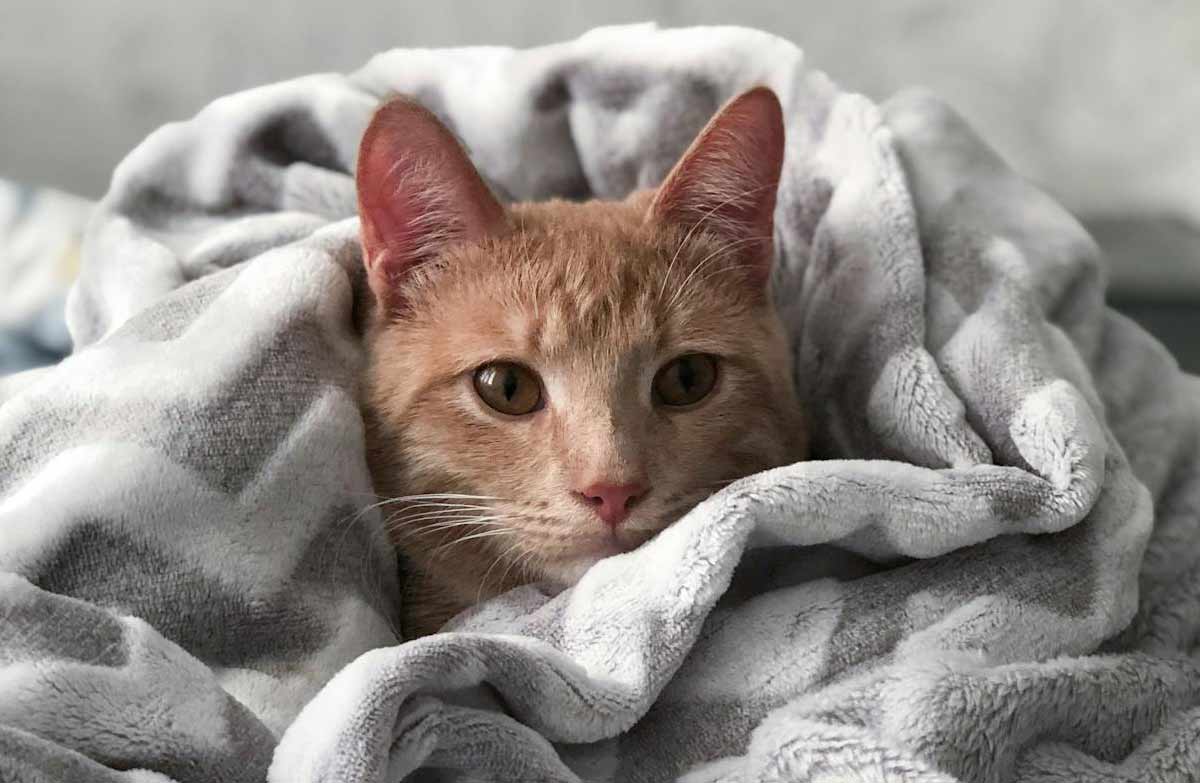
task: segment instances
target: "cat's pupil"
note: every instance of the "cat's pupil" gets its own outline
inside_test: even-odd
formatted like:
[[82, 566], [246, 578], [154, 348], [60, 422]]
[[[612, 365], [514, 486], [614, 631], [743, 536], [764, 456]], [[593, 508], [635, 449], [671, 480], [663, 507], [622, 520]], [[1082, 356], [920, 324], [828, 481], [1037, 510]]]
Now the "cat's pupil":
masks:
[[689, 354], [678, 357], [663, 368], [656, 377], [654, 383], [654, 393], [658, 401], [669, 406], [686, 406], [696, 403], [708, 395], [713, 388], [716, 377], [716, 364], [713, 357], [705, 354]]
[[696, 375], [695, 370], [690, 359], [684, 358], [678, 363], [678, 379], [681, 386], [685, 391], [689, 391], [696, 385]]
[[511, 369], [507, 369], [503, 381], [503, 391], [506, 399], [511, 402], [516, 394], [519, 384], [519, 380], [517, 376]]

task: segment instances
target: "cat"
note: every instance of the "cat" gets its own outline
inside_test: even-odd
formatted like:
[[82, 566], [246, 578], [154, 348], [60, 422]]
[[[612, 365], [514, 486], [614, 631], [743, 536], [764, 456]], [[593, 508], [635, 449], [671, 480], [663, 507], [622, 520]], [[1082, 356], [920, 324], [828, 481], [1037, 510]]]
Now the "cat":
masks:
[[782, 111], [775, 94], [762, 86], [739, 95], [719, 110], [657, 189], [637, 191], [623, 201], [546, 201], [500, 205], [450, 131], [418, 103], [403, 97], [389, 100], [374, 113], [360, 145], [356, 174], [363, 256], [372, 302], [364, 335], [368, 359], [362, 386], [368, 462], [392, 540], [403, 561], [402, 631], [407, 639], [429, 634], [466, 608], [521, 584], [542, 581], [569, 586], [599, 559], [637, 548], [706, 497], [741, 476], [807, 458], [806, 424], [794, 389], [789, 345], [769, 294], [774, 206], [784, 150]]

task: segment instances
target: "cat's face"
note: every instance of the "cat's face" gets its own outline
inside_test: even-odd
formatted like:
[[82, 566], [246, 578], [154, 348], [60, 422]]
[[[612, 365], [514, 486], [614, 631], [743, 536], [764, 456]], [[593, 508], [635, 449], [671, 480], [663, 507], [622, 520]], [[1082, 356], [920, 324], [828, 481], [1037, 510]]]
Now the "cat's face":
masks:
[[[737, 128], [710, 127], [659, 190], [637, 194], [622, 202], [521, 204], [505, 211], [492, 199], [449, 134], [413, 104], [402, 103], [383, 131], [368, 132], [358, 168], [366, 260], [378, 306], [369, 331], [365, 404], [372, 471], [382, 498], [421, 496], [386, 506], [392, 538], [419, 568], [441, 572], [465, 601], [535, 578], [569, 583], [600, 558], [635, 548], [730, 480], [804, 457], [804, 427], [793, 391], [789, 350], [766, 287], [770, 258], [770, 222], [783, 139], [773, 95], [760, 91], [725, 109]], [[762, 160], [740, 153], [742, 144], [756, 144]]]

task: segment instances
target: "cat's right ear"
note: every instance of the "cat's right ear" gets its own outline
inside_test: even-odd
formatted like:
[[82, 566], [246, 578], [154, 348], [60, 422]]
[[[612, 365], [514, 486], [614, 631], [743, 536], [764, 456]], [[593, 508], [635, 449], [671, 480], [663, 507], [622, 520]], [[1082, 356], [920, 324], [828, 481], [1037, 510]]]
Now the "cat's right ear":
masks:
[[356, 174], [356, 184], [364, 260], [371, 289], [381, 304], [391, 309], [401, 305], [398, 292], [403, 279], [414, 267], [434, 257], [452, 242], [478, 240], [501, 231], [506, 223], [505, 211], [487, 187], [456, 138], [431, 112], [409, 98], [394, 98], [380, 107], [373, 116], [360, 143]]
[[772, 264], [773, 218], [785, 149], [783, 110], [775, 93], [765, 87], [757, 87], [745, 92], [728, 102], [708, 123], [659, 187], [650, 209], [650, 217], [662, 223], [678, 225], [690, 235], [697, 229], [703, 229], [720, 239], [740, 257], [756, 284], [766, 284]]

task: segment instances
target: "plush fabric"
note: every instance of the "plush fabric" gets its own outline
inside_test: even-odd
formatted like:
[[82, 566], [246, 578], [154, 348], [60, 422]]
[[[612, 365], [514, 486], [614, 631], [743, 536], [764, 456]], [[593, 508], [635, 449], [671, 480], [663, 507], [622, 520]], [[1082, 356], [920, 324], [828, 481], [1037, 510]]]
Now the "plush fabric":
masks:
[[[840, 90], [787, 42], [750, 30], [635, 27], [597, 30], [569, 43], [525, 51], [493, 48], [385, 52], [354, 75], [306, 77], [220, 99], [190, 121], [160, 129], [122, 163], [91, 227], [68, 315], [77, 351], [58, 366], [0, 380], [0, 747], [0, 779], [50, 781], [668, 781], [1194, 781], [1200, 768], [1200, 672], [1193, 655], [1200, 630], [1200, 387], [1141, 329], [1107, 309], [1096, 246], [1070, 215], [1006, 167], [953, 111], [925, 93], [902, 94], [880, 104]], [[797, 384], [812, 414], [819, 459], [749, 477], [709, 499], [640, 550], [601, 562], [569, 591], [520, 588], [454, 621], [451, 632], [404, 643], [397, 622], [397, 565], [372, 504], [355, 389], [362, 360], [354, 304], [363, 295], [351, 174], [357, 142], [375, 104], [390, 92], [413, 93], [454, 127], [496, 191], [507, 199], [617, 197], [658, 180], [723, 100], [758, 82], [775, 88], [785, 108], [789, 144], [777, 209], [775, 294], [794, 338]]]

